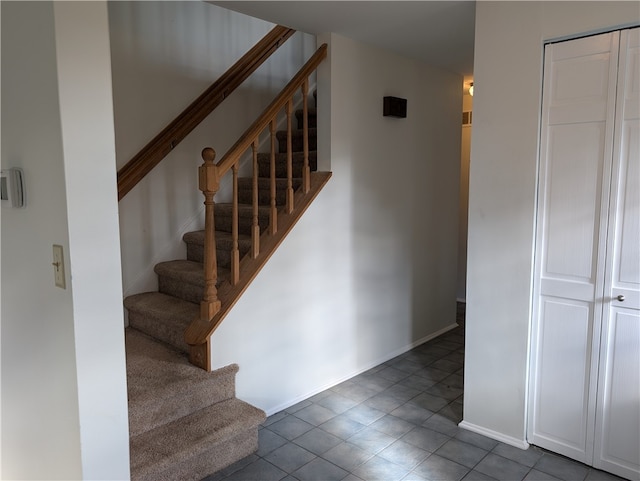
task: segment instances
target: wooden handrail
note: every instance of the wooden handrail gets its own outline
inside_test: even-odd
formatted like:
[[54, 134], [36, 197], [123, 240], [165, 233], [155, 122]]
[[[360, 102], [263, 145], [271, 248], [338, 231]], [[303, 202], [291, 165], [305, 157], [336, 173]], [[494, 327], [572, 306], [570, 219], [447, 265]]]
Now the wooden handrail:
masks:
[[[327, 55], [327, 45], [323, 44], [219, 162], [214, 165], [215, 151], [209, 147], [204, 149], [202, 154], [204, 163], [200, 168], [200, 189], [206, 197], [204, 275], [206, 285], [199, 315], [185, 330], [185, 340], [190, 346], [190, 361], [206, 369], [210, 368], [209, 338], [230, 306], [223, 306], [218, 296], [216, 260], [208, 257], [216, 257], [213, 190], [217, 190], [220, 180], [229, 170], [233, 170], [232, 231], [231, 279], [228, 285], [244, 289], [250, 280], [243, 273], [238, 251], [238, 192], [237, 183], [238, 167], [242, 157], [247, 150], [251, 148], [253, 173], [252, 184], [252, 243], [250, 259], [255, 260], [270, 255], [261, 249], [260, 237], [265, 237], [265, 244], [279, 243], [283, 239], [278, 227], [292, 224], [291, 220], [299, 217], [314, 196], [310, 189], [308, 107], [309, 77]], [[269, 228], [261, 236], [258, 222], [258, 177], [257, 150], [260, 134], [268, 128], [270, 138], [269, 195]], [[303, 198], [297, 198], [292, 186], [292, 137], [291, 116], [293, 108], [293, 97], [299, 89], [302, 93], [303, 99], [303, 184], [299, 194]], [[277, 116], [284, 109], [287, 119], [287, 176], [286, 203], [283, 215], [286, 219], [281, 224], [276, 202], [276, 130]]]
[[278, 25], [244, 55], [215, 82], [196, 99], [137, 154], [119, 170], [117, 175], [118, 185], [118, 199], [120, 200], [168, 154], [253, 72], [274, 52], [289, 38], [296, 32], [292, 29]]
[[306, 63], [269, 106], [265, 109], [261, 115], [242, 136], [229, 150], [220, 161], [216, 164], [219, 170], [220, 178], [224, 175], [245, 151], [250, 147], [253, 142], [295, 93], [299, 89], [327, 55], [327, 44], [323, 44]]

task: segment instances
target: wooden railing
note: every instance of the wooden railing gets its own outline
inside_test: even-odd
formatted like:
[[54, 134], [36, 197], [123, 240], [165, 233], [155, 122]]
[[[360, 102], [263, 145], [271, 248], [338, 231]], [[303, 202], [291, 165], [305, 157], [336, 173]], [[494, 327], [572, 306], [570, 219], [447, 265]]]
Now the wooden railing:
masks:
[[[214, 197], [219, 188], [220, 181], [225, 174], [232, 171], [232, 229], [231, 274], [228, 282], [232, 287], [247, 280], [241, 278], [240, 259], [238, 245], [238, 172], [240, 162], [246, 152], [251, 148], [252, 164], [252, 209], [251, 248], [248, 255], [254, 260], [262, 255], [258, 205], [258, 148], [261, 134], [268, 128], [270, 143], [270, 190], [269, 225], [263, 236], [274, 238], [278, 231], [278, 210], [276, 204], [276, 130], [278, 115], [285, 111], [287, 131], [287, 161], [286, 202], [283, 215], [293, 214], [296, 210], [292, 173], [292, 117], [294, 96], [299, 90], [302, 94], [303, 142], [303, 161], [301, 195], [308, 194], [311, 188], [311, 181], [309, 161], [308, 110], [309, 78], [327, 55], [327, 45], [323, 44], [261, 115], [223, 157], [219, 162], [214, 163], [216, 152], [211, 148], [205, 148], [202, 153], [204, 163], [199, 169], [199, 187], [205, 198], [205, 241], [204, 264], [205, 287], [199, 318], [193, 321], [185, 333], [185, 340], [191, 347], [190, 362], [209, 370], [209, 338], [221, 320], [219, 313], [222, 305], [217, 292], [217, 269], [214, 214], [215, 206]], [[300, 202], [300, 209], [306, 208], [307, 202]], [[273, 244], [268, 238], [266, 243]]]
[[118, 189], [119, 201], [190, 133], [198, 125], [281, 45], [294, 34], [295, 30], [281, 26], [276, 26], [194, 101], [126, 164], [117, 173]]

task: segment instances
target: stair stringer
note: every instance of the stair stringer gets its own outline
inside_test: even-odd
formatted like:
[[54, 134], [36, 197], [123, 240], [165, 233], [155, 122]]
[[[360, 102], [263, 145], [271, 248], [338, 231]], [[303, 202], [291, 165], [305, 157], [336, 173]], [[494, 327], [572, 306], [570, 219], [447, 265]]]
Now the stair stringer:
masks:
[[[331, 172], [311, 172], [310, 177], [310, 191], [306, 194], [300, 191], [296, 192], [294, 196], [295, 211], [288, 215], [284, 210], [278, 211], [277, 226], [277, 233], [272, 235], [267, 231], [260, 236], [260, 254], [254, 259], [248, 254], [240, 261], [240, 281], [234, 286], [227, 282], [221, 283], [217, 294], [221, 304], [220, 311], [208, 322], [200, 320], [194, 320], [185, 332], [185, 340], [190, 346], [189, 359], [191, 363], [206, 370], [211, 372], [210, 355], [210, 338], [233, 307], [288, 234], [305, 212], [332, 176]], [[206, 336], [206, 342], [198, 345], [197, 340]]]

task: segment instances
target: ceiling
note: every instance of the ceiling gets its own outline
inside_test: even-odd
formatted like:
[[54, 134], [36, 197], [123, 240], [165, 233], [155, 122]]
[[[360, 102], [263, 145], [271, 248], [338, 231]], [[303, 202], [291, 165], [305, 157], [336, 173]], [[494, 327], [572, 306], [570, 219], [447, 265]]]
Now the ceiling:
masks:
[[245, 14], [312, 34], [332, 32], [406, 56], [440, 68], [458, 73], [469, 79], [473, 72], [475, 1], [452, 0], [448, 1], [399, 1], [395, 0], [379, 1], [310, 1], [306, 0], [264, 1], [213, 0], [208, 2]]

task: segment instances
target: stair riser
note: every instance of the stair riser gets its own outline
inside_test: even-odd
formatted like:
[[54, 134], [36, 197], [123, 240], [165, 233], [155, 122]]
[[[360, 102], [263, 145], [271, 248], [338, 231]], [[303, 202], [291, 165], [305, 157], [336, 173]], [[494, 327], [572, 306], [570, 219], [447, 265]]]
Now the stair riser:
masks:
[[[309, 112], [308, 119], [308, 127], [311, 128], [316, 128], [317, 126], [317, 118], [316, 114], [310, 113]], [[296, 111], [296, 118], [298, 129], [303, 129], [303, 112], [301, 111]]]
[[[297, 131], [292, 132], [292, 152], [303, 152], [304, 146], [304, 141], [302, 131]], [[280, 153], [287, 153], [287, 143], [286, 132], [278, 132], [277, 136], [278, 142], [278, 148]], [[317, 151], [317, 139], [315, 130], [309, 130], [308, 134], [309, 140], [309, 151]]]
[[164, 294], [170, 295], [193, 303], [199, 303], [203, 299], [204, 287], [200, 285], [193, 284], [160, 275], [158, 277], [158, 291]]
[[[215, 220], [216, 231], [232, 232], [232, 216], [225, 213], [216, 213]], [[240, 216], [238, 220], [238, 230], [240, 235], [251, 235], [252, 227], [252, 218]], [[259, 216], [258, 222], [259, 224], [261, 233], [269, 226], [269, 218], [266, 216]]]
[[[218, 266], [230, 269], [231, 265], [231, 251], [232, 247], [230, 245], [226, 248], [219, 246], [216, 250], [216, 257]], [[202, 245], [192, 244], [187, 244], [187, 260], [203, 263], [204, 261], [204, 248]], [[239, 245], [240, 259], [250, 250], [250, 245], [245, 247], [240, 243]]]
[[181, 351], [187, 353], [189, 352], [189, 348], [184, 339], [184, 330], [178, 323], [163, 323], [144, 313], [129, 309], [128, 314], [129, 325], [134, 328], [145, 333], [150, 336], [172, 346]]
[[[259, 177], [270, 178], [270, 154], [259, 154], [258, 159], [258, 165]], [[281, 154], [276, 157], [276, 178], [287, 178], [287, 164], [286, 155]], [[303, 160], [302, 155], [294, 155], [292, 161], [292, 178], [301, 178], [303, 170]], [[317, 151], [309, 151], [309, 163], [310, 171], [317, 171]]]
[[184, 389], [170, 393], [172, 397], [151, 398], [134, 406], [129, 405], [129, 413], [130, 435], [132, 437], [173, 421], [216, 403], [230, 399], [235, 396], [235, 371], [229, 370], [229, 372], [222, 375], [212, 376], [209, 381], [191, 385]]

